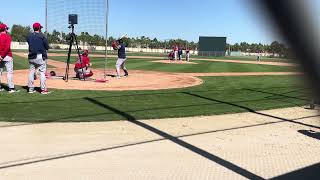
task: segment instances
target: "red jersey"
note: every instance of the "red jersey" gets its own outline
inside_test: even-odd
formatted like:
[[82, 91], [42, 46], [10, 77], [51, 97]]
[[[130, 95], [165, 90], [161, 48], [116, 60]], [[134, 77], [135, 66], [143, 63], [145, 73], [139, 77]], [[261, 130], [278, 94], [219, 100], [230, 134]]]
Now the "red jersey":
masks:
[[11, 44], [11, 38], [9, 34], [4, 33], [0, 33], [0, 55], [2, 58], [6, 58], [4, 57], [8, 56], [12, 57]]
[[90, 61], [89, 57], [81, 55], [83, 56], [81, 56], [82, 64], [79, 59], [78, 61], [77, 61], [75, 65], [76, 70], [77, 69], [81, 69], [86, 67], [89, 66], [90, 62]]

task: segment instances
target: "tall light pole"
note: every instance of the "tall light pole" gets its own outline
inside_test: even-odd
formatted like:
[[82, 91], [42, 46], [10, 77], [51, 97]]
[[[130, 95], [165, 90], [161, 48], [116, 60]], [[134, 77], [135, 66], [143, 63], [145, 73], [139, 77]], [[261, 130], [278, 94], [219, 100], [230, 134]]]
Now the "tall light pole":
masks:
[[48, 0], [45, 0], [45, 34], [47, 37], [48, 31]]
[[108, 44], [108, 25], [109, 9], [109, 0], [105, 0], [106, 18], [105, 23], [106, 21], [106, 32], [105, 36], [106, 40], [105, 49], [105, 61], [104, 74], [105, 79], [107, 75], [106, 71], [107, 67], [108, 55], [108, 48], [107, 50]]

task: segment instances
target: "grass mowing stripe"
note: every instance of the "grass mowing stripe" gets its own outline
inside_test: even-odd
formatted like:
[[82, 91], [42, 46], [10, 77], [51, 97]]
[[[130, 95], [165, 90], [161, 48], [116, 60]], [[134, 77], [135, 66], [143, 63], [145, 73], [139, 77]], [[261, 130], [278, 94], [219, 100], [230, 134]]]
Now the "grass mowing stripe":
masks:
[[[296, 72], [298, 68], [294, 67], [286, 67], [266, 65], [254, 64], [245, 64], [235, 63], [221, 62], [199, 61], [195, 61], [199, 64], [189, 65], [191, 64], [166, 64], [151, 62], [155, 60], [141, 59], [131, 59], [129, 58], [126, 63], [126, 67], [130, 70], [145, 70], [166, 72], [197, 73], [221, 72]], [[93, 68], [104, 68], [104, 58], [90, 58], [93, 64]], [[110, 58], [108, 61], [108, 67], [113, 69], [116, 62], [116, 58]], [[65, 62], [65, 57], [52, 57], [51, 59]], [[72, 61], [75, 61], [74, 57]]]
[[[123, 120], [121, 116], [105, 109], [93, 105], [85, 99], [87, 98], [96, 99], [100, 102], [118, 109], [124, 112], [128, 112], [137, 119], [146, 119], [211, 115], [242, 112], [246, 111], [245, 109], [229, 105], [231, 103], [257, 110], [289, 107], [306, 104], [308, 99], [305, 95], [308, 90], [302, 88], [300, 84], [295, 77], [289, 76], [263, 76], [261, 77], [201, 77], [207, 82], [199, 86], [184, 89], [149, 91], [128, 91], [120, 92], [98, 91], [73, 91], [57, 90], [52, 94], [45, 96], [38, 94], [28, 94], [24, 91], [15, 95], [4, 93], [0, 93], [0, 109], [7, 109], [1, 113], [0, 120], [4, 121], [19, 122], [37, 122], [60, 121], [74, 122], [85, 121], [102, 121]], [[215, 102], [184, 94], [191, 93], [217, 100], [226, 102], [228, 103]], [[258, 92], [263, 90], [269, 93]], [[248, 89], [255, 90], [257, 91], [248, 91]], [[290, 95], [286, 94], [291, 91]]]

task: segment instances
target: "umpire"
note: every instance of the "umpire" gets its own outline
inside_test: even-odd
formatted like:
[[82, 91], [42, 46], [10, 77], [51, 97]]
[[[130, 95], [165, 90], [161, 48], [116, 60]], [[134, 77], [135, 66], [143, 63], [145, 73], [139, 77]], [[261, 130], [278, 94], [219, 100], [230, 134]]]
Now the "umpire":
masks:
[[42, 27], [41, 24], [37, 22], [33, 24], [33, 28], [34, 32], [29, 34], [27, 41], [29, 45], [29, 51], [28, 58], [30, 67], [29, 70], [29, 81], [28, 83], [29, 93], [33, 93], [36, 92], [34, 88], [34, 82], [36, 70], [38, 68], [40, 75], [40, 80], [41, 94], [47, 94], [51, 93], [47, 90], [46, 83], [46, 77], [45, 73], [46, 73], [47, 64], [46, 62], [48, 58], [47, 53], [47, 51], [49, 48], [48, 42], [44, 35], [41, 32]]

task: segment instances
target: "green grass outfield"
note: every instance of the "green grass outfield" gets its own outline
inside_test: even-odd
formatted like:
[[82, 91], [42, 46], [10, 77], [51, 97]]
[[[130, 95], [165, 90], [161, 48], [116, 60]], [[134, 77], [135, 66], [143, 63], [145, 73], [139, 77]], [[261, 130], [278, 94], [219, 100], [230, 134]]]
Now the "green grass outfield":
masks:
[[[0, 106], [1, 112], [0, 121], [23, 122], [69, 122], [92, 121], [105, 121], [133, 119], [146, 119], [211, 115], [252, 111], [297, 106], [303, 105], [309, 102], [308, 94], [309, 90], [301, 86], [297, 76], [249, 76], [247, 77], [200, 77], [205, 81], [202, 85], [194, 87], [181, 89], [149, 91], [125, 91], [121, 92], [113, 91], [92, 91], [62, 90], [50, 89], [55, 92], [49, 95], [33, 94], [27, 94], [26, 90], [21, 87], [17, 87], [22, 92], [15, 94], [9, 94], [5, 92], [0, 92]], [[151, 60], [139, 59], [130, 59], [127, 64], [130, 69], [140, 69], [158, 71], [181, 72], [257, 72], [290, 71], [294, 70], [293, 68], [262, 65], [241, 64], [229, 63], [217, 63], [205, 61], [197, 61], [198, 65], [181, 65], [152, 63]], [[15, 69], [20, 69], [27, 68], [27, 60], [23, 58], [15, 57]], [[103, 67], [103, 59], [94, 57], [93, 62], [96, 67]], [[114, 68], [115, 59], [111, 59], [108, 66]], [[65, 58], [57, 57], [53, 59], [58, 59], [63, 62]]]
[[27, 94], [25, 90], [17, 94], [0, 93], [1, 121], [24, 122], [63, 122], [96, 121], [125, 120], [129, 117], [134, 117], [134, 119], [146, 119], [211, 115], [252, 111], [288, 107], [300, 105], [305, 105], [308, 101], [306, 89], [300, 87], [295, 77], [289, 76], [266, 76], [262, 77], [203, 77], [205, 83], [200, 86], [190, 88], [173, 90], [149, 91], [131, 91], [123, 92], [101, 91], [84, 91], [54, 90], [54, 93], [45, 96], [40, 94]]
[[[182, 64], [178, 65], [174, 64], [167, 64], [152, 62], [157, 60], [151, 59], [134, 59], [128, 58], [126, 66], [128, 69], [135, 70], [147, 70], [167, 72], [174, 72], [195, 73], [199, 73], [222, 72], [293, 72], [298, 70], [294, 67], [284, 67], [267, 65], [251, 64], [228, 63], [226, 62], [213, 62], [202, 60], [194, 61], [199, 64]], [[105, 58], [91, 58], [91, 62], [93, 63], [93, 68], [104, 68]], [[108, 58], [108, 68], [113, 68], [116, 62], [116, 58]], [[59, 61], [64, 62], [66, 61], [66, 57], [51, 57], [51, 59]], [[71, 60], [75, 62], [75, 59]]]
[[17, 70], [23, 69], [27, 69], [29, 68], [29, 64], [27, 59], [25, 58], [21, 58], [23, 57], [13, 55], [14, 63], [14, 69]]
[[[204, 59], [213, 59], [232, 60], [239, 60], [252, 61], [256, 61], [257, 57], [255, 56], [227, 56], [221, 57], [209, 56], [205, 56], [191, 55], [191, 58]], [[169, 53], [153, 53], [133, 52], [127, 52], [127, 55], [130, 56], [141, 56], [160, 57], [167, 58], [168, 54]], [[295, 62], [291, 59], [279, 58], [261, 57], [261, 61], [268, 62]], [[49, 54], [50, 53], [65, 54], [66, 56], [67, 52], [68, 51], [64, 50], [50, 50]], [[95, 51], [90, 54], [104, 55], [106, 53], [103, 51]], [[111, 55], [117, 55], [117, 51], [108, 51], [108, 54]], [[13, 50], [16, 52], [28, 52], [25, 50]], [[75, 51], [72, 52], [75, 53]], [[184, 55], [183, 58], [185, 58]]]
[[125, 120], [129, 117], [132, 119], [146, 119], [211, 115], [231, 113], [244, 112], [303, 105], [308, 102], [307, 93], [308, 91], [300, 86], [296, 78], [292, 76], [264, 76], [260, 77], [202, 77], [205, 83], [200, 86], [183, 89], [151, 91], [127, 91], [123, 92], [105, 91], [82, 91], [60, 90], [54, 90], [54, 93], [45, 96], [40, 94], [27, 94], [25, 90], [17, 94], [0, 93], [0, 108], [2, 109], [0, 119], [2, 121], [21, 122], [63, 122], [96, 121]]
[[[27, 58], [24, 58], [19, 56], [13, 55], [14, 63], [14, 69], [17, 70], [25, 69], [29, 69], [29, 64]], [[49, 68], [53, 67], [49, 65], [48, 65]]]

